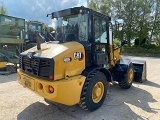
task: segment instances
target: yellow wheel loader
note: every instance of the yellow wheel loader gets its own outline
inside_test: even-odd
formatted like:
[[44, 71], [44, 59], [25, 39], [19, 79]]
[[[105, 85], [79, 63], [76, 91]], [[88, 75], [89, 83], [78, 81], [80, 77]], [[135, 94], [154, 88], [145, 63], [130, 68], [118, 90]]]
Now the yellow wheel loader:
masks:
[[[110, 29], [111, 23], [111, 18], [93, 10], [88, 8], [82, 7], [74, 7], [49, 14], [46, 16], [51, 16], [54, 22], [55, 32], [55, 41], [50, 41], [40, 44], [40, 42], [37, 42], [37, 48], [36, 46], [20, 54], [20, 57], [18, 73], [18, 78], [19, 83], [33, 91], [46, 99], [50, 101], [59, 103], [70, 106], [72, 105], [79, 104], [82, 108], [86, 110], [93, 111], [99, 108], [103, 103], [106, 97], [107, 89], [107, 83], [115, 81], [118, 82], [121, 88], [127, 89], [131, 87], [133, 80], [141, 82], [146, 79], [146, 62], [137, 60], [135, 61], [129, 59], [125, 59], [121, 58], [120, 53], [120, 48], [115, 48], [113, 44], [112, 33]], [[40, 41], [40, 36], [36, 34], [37, 41]], [[123, 46], [127, 41], [122, 41]]]

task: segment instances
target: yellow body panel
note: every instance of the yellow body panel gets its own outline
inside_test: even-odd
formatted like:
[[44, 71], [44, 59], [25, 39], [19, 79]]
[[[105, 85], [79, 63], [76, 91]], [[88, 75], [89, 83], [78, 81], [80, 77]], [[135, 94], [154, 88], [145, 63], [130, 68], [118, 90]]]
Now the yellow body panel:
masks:
[[[53, 58], [54, 62], [53, 69], [54, 80], [49, 80], [39, 77], [35, 77], [37, 76], [22, 71], [18, 69], [19, 82], [24, 86], [34, 91], [40, 95], [41, 96], [49, 100], [67, 105], [73, 105], [79, 103], [80, 99], [81, 93], [85, 79], [85, 77], [81, 75], [82, 72], [85, 68], [85, 51], [83, 45], [77, 42], [68, 42], [66, 43], [61, 44], [49, 43], [45, 43], [41, 44], [41, 50], [37, 50], [36, 46], [24, 52], [23, 54], [27, 54], [29, 52], [35, 52], [37, 56], [41, 56], [45, 58]], [[54, 89], [54, 93], [50, 93], [48, 88], [50, 84]], [[69, 61], [65, 61], [65, 57], [70, 59]], [[76, 54], [79, 53], [81, 54]], [[81, 58], [83, 59], [78, 59]]]
[[[85, 51], [83, 45], [77, 42], [69, 42], [61, 44], [45, 43], [41, 44], [41, 50], [37, 50], [37, 48], [36, 46], [24, 52], [24, 53], [33, 52], [34, 52], [43, 56], [44, 57], [49, 58], [53, 58], [54, 60], [54, 80], [58, 80], [64, 78], [81, 74], [82, 72], [85, 68]], [[75, 59], [73, 54], [77, 52], [79, 52], [83, 54], [83, 59], [81, 60]], [[71, 62], [64, 62], [65, 57], [66, 58], [71, 58]]]
[[7, 67], [6, 66], [6, 62], [0, 62], [0, 69]]
[[[81, 74], [82, 72], [85, 68], [85, 51], [83, 45], [79, 44], [81, 43], [74, 42], [70, 42], [72, 43], [65, 44], [65, 46], [67, 49], [67, 50], [58, 55], [54, 57], [55, 64], [54, 71], [54, 78], [55, 80], [59, 79], [66, 78], [69, 76], [73, 76]], [[83, 60], [79, 60], [74, 58], [74, 54], [75, 52], [79, 52], [83, 53]], [[71, 58], [71, 62], [66, 63], [64, 62], [64, 58]]]
[[[84, 82], [85, 82], [85, 77], [81, 75], [79, 75], [72, 77], [67, 78], [69, 79], [64, 79], [57, 81], [47, 81], [44, 79], [43, 79], [29, 75], [23, 72], [19, 69], [18, 70], [18, 80], [23, 86], [28, 88], [32, 90], [41, 96], [49, 100], [63, 104], [68, 105], [74, 105], [80, 102], [80, 97]], [[49, 84], [50, 85], [54, 87], [54, 93], [50, 93], [48, 89]]]
[[117, 62], [118, 61], [121, 59], [120, 52], [120, 48], [115, 49], [114, 46], [115, 45], [110, 45], [110, 64], [113, 68]]

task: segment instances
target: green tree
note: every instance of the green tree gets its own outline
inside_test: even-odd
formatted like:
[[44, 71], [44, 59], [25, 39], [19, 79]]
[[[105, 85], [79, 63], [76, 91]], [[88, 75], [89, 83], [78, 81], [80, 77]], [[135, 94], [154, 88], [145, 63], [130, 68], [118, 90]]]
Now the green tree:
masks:
[[113, 0], [87, 0], [87, 3], [89, 4], [87, 4], [89, 8], [91, 8], [92, 9], [100, 12], [107, 15], [111, 15], [111, 7], [110, 7], [112, 3], [110, 2]]
[[[154, 7], [152, 9], [152, 14], [153, 18], [151, 24], [151, 28], [150, 41], [155, 38], [156, 41], [160, 41], [160, 1], [159, 0], [155, 0], [154, 3]], [[159, 46], [160, 44], [159, 45], [160, 42], [158, 42]]]
[[133, 0], [128, 1], [126, 0], [116, 0], [113, 2], [113, 6], [112, 6], [116, 12], [115, 15], [115, 19], [120, 19], [120, 18], [124, 20], [123, 32], [125, 33], [125, 39], [129, 40], [128, 41], [128, 45], [130, 46], [130, 41], [133, 37], [134, 39], [135, 29], [134, 31], [135, 27], [135, 22], [134, 22], [136, 17], [135, 10], [135, 1]]
[[140, 40], [141, 41], [145, 39], [147, 40], [148, 39], [149, 41], [149, 33], [151, 30], [151, 23], [153, 19], [153, 16], [151, 15], [152, 13], [152, 9], [154, 4], [154, 0], [141, 0], [137, 1], [137, 11], [136, 9], [137, 15], [139, 15], [138, 19], [136, 19], [137, 24], [138, 22], [137, 31], [137, 35]]
[[2, 14], [7, 15], [8, 13], [7, 9], [3, 3], [1, 1], [0, 6], [0, 14]]
[[[113, 21], [119, 19], [123, 19], [124, 23], [122, 31], [120, 33], [121, 35], [115, 34], [114, 38], [115, 37], [120, 40], [124, 37], [128, 40], [128, 44], [130, 47], [130, 41], [137, 38], [141, 41], [145, 39], [149, 39], [150, 38], [159, 34], [160, 23], [159, 18], [160, 20], [160, 5], [159, 0], [116, 0], [88, 0], [88, 6], [93, 9], [101, 12], [107, 15], [109, 15], [111, 16]], [[152, 36], [150, 37], [149, 38], [149, 34], [150, 32]], [[115, 31], [114, 31], [115, 33], [117, 32]]]

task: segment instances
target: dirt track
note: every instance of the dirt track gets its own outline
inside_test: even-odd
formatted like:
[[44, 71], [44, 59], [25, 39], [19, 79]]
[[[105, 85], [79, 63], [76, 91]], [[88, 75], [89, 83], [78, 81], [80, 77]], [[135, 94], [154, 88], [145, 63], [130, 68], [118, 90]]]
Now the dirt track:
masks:
[[143, 83], [134, 83], [130, 89], [126, 90], [121, 89], [118, 85], [112, 85], [108, 91], [105, 101], [101, 108], [92, 113], [81, 109], [78, 105], [70, 107], [58, 104], [50, 105], [46, 103], [43, 99], [17, 83], [16, 78], [16, 74], [6, 76], [0, 75], [0, 120], [16, 120], [14, 119], [23, 120], [160, 120], [160, 71], [159, 73], [160, 67], [160, 58], [154, 58], [146, 57], [142, 58], [138, 57], [130, 57], [128, 58], [137, 59], [142, 59], [147, 61], [147, 81]]

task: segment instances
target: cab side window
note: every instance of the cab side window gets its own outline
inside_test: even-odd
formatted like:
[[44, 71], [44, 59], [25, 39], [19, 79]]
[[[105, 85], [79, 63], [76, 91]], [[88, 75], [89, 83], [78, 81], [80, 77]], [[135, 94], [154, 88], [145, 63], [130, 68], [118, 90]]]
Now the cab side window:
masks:
[[94, 39], [95, 37], [95, 42], [100, 43], [107, 43], [107, 38], [106, 40], [107, 35], [106, 28], [106, 23], [105, 19], [100, 18], [102, 17], [94, 16], [94, 26], [95, 34]]

